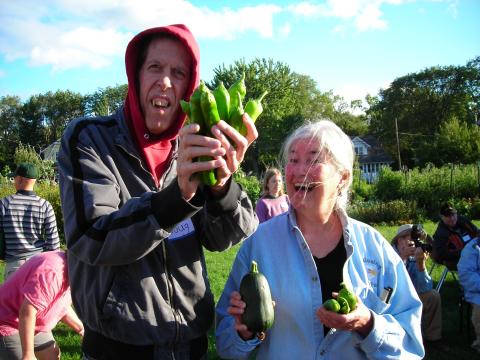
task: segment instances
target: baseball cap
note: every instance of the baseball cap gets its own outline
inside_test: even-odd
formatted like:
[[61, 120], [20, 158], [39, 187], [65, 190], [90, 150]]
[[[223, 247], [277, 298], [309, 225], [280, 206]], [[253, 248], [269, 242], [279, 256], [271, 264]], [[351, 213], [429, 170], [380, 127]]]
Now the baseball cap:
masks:
[[457, 211], [452, 205], [448, 203], [444, 203], [441, 207], [440, 210], [440, 214], [444, 216], [449, 216], [457, 213]]
[[36, 166], [34, 164], [30, 163], [21, 163], [17, 165], [17, 167], [14, 172], [8, 174], [8, 177], [12, 177], [19, 176], [26, 178], [33, 179], [37, 179], [38, 177], [38, 170]]

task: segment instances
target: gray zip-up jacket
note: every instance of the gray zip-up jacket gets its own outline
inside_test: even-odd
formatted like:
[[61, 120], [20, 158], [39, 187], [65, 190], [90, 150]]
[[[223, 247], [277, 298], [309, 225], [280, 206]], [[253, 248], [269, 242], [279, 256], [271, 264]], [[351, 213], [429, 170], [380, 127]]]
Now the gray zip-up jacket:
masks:
[[63, 137], [59, 155], [60, 185], [66, 237], [69, 253], [68, 262], [72, 296], [75, 309], [88, 327], [112, 339], [135, 345], [152, 345], [175, 348], [206, 333], [214, 319], [214, 299], [210, 289], [202, 246], [212, 251], [222, 251], [241, 241], [255, 230], [258, 223], [251, 202], [239, 185], [232, 180], [227, 195], [216, 201], [205, 191], [200, 190], [190, 202], [183, 201], [176, 177], [176, 146], [168, 169], [162, 178], [161, 189], [157, 188], [153, 178], [134, 144], [124, 118], [122, 108], [116, 114], [108, 117], [76, 119], [69, 124]]

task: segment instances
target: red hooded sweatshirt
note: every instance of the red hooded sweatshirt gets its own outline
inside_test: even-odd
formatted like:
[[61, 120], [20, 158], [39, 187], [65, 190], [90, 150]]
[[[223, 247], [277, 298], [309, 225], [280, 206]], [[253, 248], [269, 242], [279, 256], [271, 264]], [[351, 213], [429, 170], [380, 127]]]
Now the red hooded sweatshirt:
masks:
[[183, 43], [191, 55], [192, 61], [191, 77], [190, 83], [184, 96], [185, 101], [189, 99], [194, 90], [199, 85], [199, 62], [200, 58], [198, 45], [189, 29], [184, 24], [176, 24], [167, 26], [148, 29], [140, 33], [133, 38], [127, 46], [125, 58], [128, 83], [128, 91], [124, 108], [125, 117], [134, 138], [147, 163], [148, 167], [154, 178], [157, 185], [168, 166], [172, 143], [176, 138], [185, 121], [186, 116], [183, 112], [179, 112], [179, 116], [176, 122], [169, 128], [160, 134], [156, 135], [150, 133], [145, 124], [145, 120], [140, 106], [137, 86], [139, 70], [139, 65], [140, 45], [143, 39], [147, 36], [164, 33], [173, 35]]

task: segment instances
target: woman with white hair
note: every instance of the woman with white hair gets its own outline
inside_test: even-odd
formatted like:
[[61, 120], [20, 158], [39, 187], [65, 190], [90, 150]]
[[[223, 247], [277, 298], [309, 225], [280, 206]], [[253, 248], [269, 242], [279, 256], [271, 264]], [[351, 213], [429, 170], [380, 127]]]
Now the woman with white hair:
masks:
[[[287, 191], [290, 199], [289, 211], [261, 224], [256, 232], [245, 241], [237, 255], [222, 295], [217, 306], [217, 352], [223, 358], [248, 358], [254, 351], [258, 359], [343, 359], [416, 359], [424, 356], [420, 326], [421, 304], [402, 261], [382, 235], [370, 226], [348, 217], [346, 208], [352, 177], [354, 154], [352, 143], [342, 130], [331, 121], [323, 120], [304, 125], [290, 135], [284, 144], [283, 155]], [[248, 273], [252, 259], [258, 263], [258, 268], [267, 278], [275, 304], [273, 325], [263, 337], [253, 333], [242, 323], [242, 315], [246, 306], [238, 292], [242, 277]], [[357, 306], [349, 314], [341, 314], [326, 310], [322, 304], [338, 292], [343, 281], [357, 296]]]

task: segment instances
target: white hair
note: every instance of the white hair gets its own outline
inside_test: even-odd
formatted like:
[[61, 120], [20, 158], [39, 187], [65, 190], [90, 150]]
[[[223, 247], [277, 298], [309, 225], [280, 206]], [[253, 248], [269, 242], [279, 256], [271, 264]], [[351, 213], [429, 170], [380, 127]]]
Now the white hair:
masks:
[[283, 146], [282, 155], [283, 165], [287, 163], [290, 150], [293, 144], [300, 139], [305, 139], [318, 142], [319, 147], [318, 152], [327, 154], [331, 159], [333, 165], [338, 172], [348, 174], [346, 181], [343, 186], [339, 189], [339, 193], [335, 205], [336, 209], [340, 208], [345, 210], [348, 202], [348, 195], [350, 187], [352, 183], [354, 155], [354, 148], [351, 140], [336, 124], [329, 120], [316, 120], [318, 121], [309, 122], [298, 128], [286, 139]]

